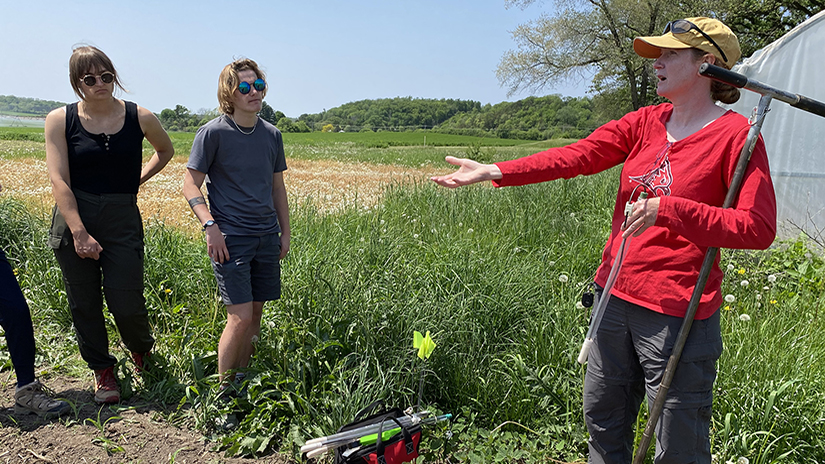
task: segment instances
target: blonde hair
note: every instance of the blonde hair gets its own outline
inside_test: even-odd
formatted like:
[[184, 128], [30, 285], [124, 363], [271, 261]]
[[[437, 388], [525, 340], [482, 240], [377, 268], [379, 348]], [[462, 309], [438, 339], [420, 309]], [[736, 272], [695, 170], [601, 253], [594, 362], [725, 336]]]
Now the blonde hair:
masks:
[[[255, 61], [247, 58], [242, 58], [232, 62], [224, 67], [219, 76], [219, 83], [217, 95], [221, 112], [229, 115], [234, 114], [234, 106], [232, 98], [234, 92], [240, 83], [239, 73], [243, 71], [250, 70], [254, 72], [258, 78], [266, 80], [265, 75], [260, 69]], [[262, 91], [264, 97], [266, 94], [267, 88]]]
[[101, 73], [108, 71], [114, 74], [114, 85], [124, 91], [126, 91], [119, 79], [118, 74], [112, 62], [104, 52], [93, 46], [84, 45], [75, 47], [69, 61], [69, 71], [70, 83], [75, 93], [81, 100], [85, 100], [85, 94], [81, 85], [81, 81], [84, 76], [93, 72]]
[[[725, 104], [732, 104], [738, 101], [740, 97], [740, 92], [738, 88], [732, 86], [716, 80], [712, 80], [710, 88], [711, 98], [715, 101], [719, 101]], [[731, 68], [720, 58], [716, 57], [716, 54], [711, 54], [716, 58], [715, 65], [729, 70]], [[701, 59], [705, 55], [709, 53], [697, 48], [692, 48], [694, 55], [697, 59]]]

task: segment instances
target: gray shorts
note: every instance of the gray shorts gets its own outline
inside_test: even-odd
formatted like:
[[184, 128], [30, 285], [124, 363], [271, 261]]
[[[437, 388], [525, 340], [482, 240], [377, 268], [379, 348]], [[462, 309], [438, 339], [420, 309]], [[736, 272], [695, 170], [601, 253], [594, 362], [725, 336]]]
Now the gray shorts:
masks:
[[262, 236], [238, 236], [230, 235], [224, 236], [230, 259], [222, 264], [212, 260], [212, 265], [222, 299], [225, 305], [233, 305], [255, 301], [259, 302], [279, 299], [281, 294], [280, 269], [279, 257], [280, 253], [280, 243], [279, 234], [275, 233]]
[[[611, 296], [592, 349], [589, 354], [584, 389], [584, 411], [586, 424], [590, 435], [590, 463], [631, 463], [635, 423], [642, 400], [647, 396], [648, 406], [652, 406], [683, 318], [664, 315]], [[713, 386], [716, 376], [715, 364], [722, 351], [720, 316], [718, 311], [708, 319], [694, 321], [668, 393], [665, 405], [656, 428], [656, 463], [688, 463], [711, 464], [709, 433], [713, 395]]]

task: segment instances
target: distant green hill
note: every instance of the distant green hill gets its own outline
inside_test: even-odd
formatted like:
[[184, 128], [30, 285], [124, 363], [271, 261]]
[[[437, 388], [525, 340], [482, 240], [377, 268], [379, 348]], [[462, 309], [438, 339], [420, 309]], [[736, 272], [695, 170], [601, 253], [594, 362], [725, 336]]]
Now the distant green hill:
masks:
[[44, 117], [52, 110], [66, 105], [66, 103], [54, 101], [43, 100], [32, 98], [0, 95], [0, 114], [13, 116], [34, 117]]
[[580, 138], [586, 136], [602, 123], [593, 108], [593, 100], [587, 97], [578, 98], [550, 95], [543, 97], [530, 97], [514, 102], [504, 102], [494, 105], [482, 105], [476, 101], [445, 99], [424, 99], [408, 97], [351, 102], [318, 114], [303, 114], [298, 119], [314, 130], [326, 130], [350, 132], [367, 131], [404, 131], [424, 129], [453, 134], [517, 139], [538, 140], [562, 137]]

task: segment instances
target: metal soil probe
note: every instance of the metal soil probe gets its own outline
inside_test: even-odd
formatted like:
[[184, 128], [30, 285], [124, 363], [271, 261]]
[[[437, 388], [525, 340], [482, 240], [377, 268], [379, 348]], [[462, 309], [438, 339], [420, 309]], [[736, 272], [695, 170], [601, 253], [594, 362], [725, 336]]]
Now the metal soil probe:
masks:
[[[825, 117], [825, 103], [820, 102], [803, 96], [780, 90], [750, 79], [744, 75], [716, 66], [705, 63], [700, 66], [699, 74], [739, 88], [744, 88], [761, 94], [755, 117], [739, 157], [730, 186], [723, 204], [723, 208], [729, 208], [736, 199], [748, 164], [770, 105], [771, 100], [775, 98], [797, 108]], [[703, 263], [682, 324], [653, 404], [648, 421], [633, 461], [634, 464], [643, 463], [663, 407], [680, 358], [694, 319], [700, 299], [719, 249], [718, 247], [709, 247], [706, 252]]]

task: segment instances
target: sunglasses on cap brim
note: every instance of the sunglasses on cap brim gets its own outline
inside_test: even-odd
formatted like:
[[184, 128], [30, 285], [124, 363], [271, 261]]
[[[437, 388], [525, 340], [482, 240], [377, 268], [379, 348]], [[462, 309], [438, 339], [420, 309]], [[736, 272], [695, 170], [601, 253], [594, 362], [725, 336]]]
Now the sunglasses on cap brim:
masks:
[[262, 79], [258, 78], [253, 82], [251, 84], [247, 82], [242, 82], [238, 85], [238, 89], [240, 93], [245, 95], [249, 93], [253, 87], [257, 91], [263, 91], [266, 87], [266, 82]]
[[680, 34], [689, 32], [691, 30], [696, 30], [716, 48], [720, 53], [723, 61], [727, 62], [727, 56], [718, 44], [707, 34], [697, 26], [691, 22], [683, 19], [669, 22], [665, 27], [663, 34], [670, 32], [674, 34]]
[[109, 84], [113, 82], [115, 77], [113, 73], [109, 72], [104, 72], [98, 76], [90, 74], [85, 75], [82, 80], [85, 85], [89, 87], [93, 87], [97, 82], [97, 78], [105, 84]]

